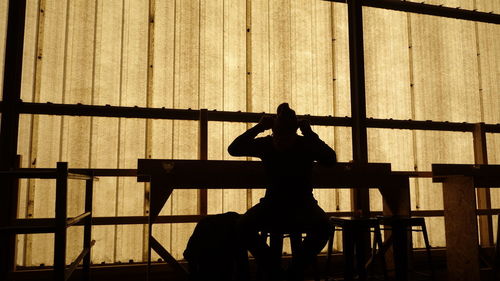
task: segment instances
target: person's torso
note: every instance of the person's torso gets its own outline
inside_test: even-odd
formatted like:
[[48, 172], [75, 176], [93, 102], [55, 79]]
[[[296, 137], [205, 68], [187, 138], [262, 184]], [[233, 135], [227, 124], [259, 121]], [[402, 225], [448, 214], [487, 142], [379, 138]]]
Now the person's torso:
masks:
[[265, 148], [262, 154], [262, 159], [270, 186], [267, 188], [265, 199], [286, 204], [298, 204], [314, 200], [312, 193], [312, 187], [311, 183], [313, 158], [306, 140], [302, 137], [298, 136], [294, 143], [288, 149], [280, 150], [275, 148], [272, 137], [267, 137]]

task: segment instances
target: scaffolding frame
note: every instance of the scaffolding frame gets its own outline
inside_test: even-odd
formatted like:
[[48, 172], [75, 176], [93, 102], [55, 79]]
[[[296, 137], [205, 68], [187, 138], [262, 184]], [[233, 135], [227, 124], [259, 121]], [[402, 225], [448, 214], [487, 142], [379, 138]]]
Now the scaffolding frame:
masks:
[[[13, 180], [17, 183], [19, 179], [56, 179], [55, 219], [46, 220], [44, 224], [34, 225], [30, 224], [18, 225], [15, 219], [7, 225], [0, 225], [0, 235], [34, 234], [37, 233], [55, 233], [54, 246], [54, 281], [67, 281], [79, 264], [83, 261], [82, 270], [82, 280], [90, 281], [90, 275], [91, 247], [95, 244], [95, 240], [91, 240], [92, 232], [92, 220], [93, 182], [98, 179], [94, 177], [91, 172], [87, 174], [81, 173], [69, 173], [67, 162], [57, 162], [57, 169], [31, 169], [29, 170], [17, 169], [9, 171], [0, 171], [0, 181]], [[83, 213], [72, 218], [68, 218], [67, 213], [68, 202], [67, 200], [69, 179], [82, 180], [86, 181], [85, 190], [85, 204]], [[83, 239], [83, 249], [74, 261], [66, 268], [66, 264], [67, 228], [80, 224], [83, 224], [84, 228]], [[2, 273], [2, 280], [10, 280], [12, 270], [8, 270]], [[15, 247], [15, 244], [8, 247]]]

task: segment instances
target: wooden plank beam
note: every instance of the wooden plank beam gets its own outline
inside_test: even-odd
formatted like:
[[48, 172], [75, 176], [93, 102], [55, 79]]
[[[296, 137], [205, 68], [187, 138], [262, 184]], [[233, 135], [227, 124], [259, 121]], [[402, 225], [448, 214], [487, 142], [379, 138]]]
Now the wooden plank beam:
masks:
[[[474, 126], [473, 134], [473, 138], [474, 154], [475, 164], [488, 164], [487, 146], [486, 139], [486, 135], [484, 129], [484, 124], [479, 123]], [[491, 214], [487, 216], [479, 216], [479, 223], [480, 245], [487, 247], [494, 245], [493, 234], [493, 227]], [[477, 208], [482, 209], [491, 209], [491, 197], [489, 188], [476, 188], [477, 204]]]
[[[194, 160], [171, 160], [149, 159], [138, 159], [138, 181], [149, 181], [141, 175], [150, 176], [169, 184], [165, 188], [170, 187], [178, 189], [191, 189], [204, 188], [217, 189], [222, 188], [231, 189], [264, 188], [268, 186], [264, 172], [263, 163], [256, 161], [243, 161], [209, 160], [204, 161]], [[364, 165], [360, 165], [349, 163], [340, 163], [331, 167], [325, 167], [318, 165], [313, 165], [312, 186], [316, 188], [377, 188], [385, 185], [394, 178], [390, 171], [390, 164], [380, 163], [371, 163]], [[193, 178], [193, 171], [197, 171], [196, 176]]]
[[466, 281], [480, 280], [479, 261], [477, 221], [476, 214], [476, 199], [472, 177], [456, 176], [449, 176], [443, 183], [443, 196], [445, 219], [445, 230], [447, 253], [447, 260], [448, 276], [449, 280], [462, 280]]

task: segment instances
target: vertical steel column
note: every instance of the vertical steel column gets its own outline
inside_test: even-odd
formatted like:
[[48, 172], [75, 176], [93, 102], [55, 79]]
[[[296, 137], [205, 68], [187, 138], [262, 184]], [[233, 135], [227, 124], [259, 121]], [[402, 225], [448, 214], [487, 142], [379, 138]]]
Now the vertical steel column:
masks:
[[7, 32], [4, 69], [3, 96], [3, 109], [1, 122], [0, 139], [0, 168], [4, 170], [10, 168], [14, 168], [17, 150], [18, 130], [19, 115], [18, 106], [20, 100], [23, 50], [24, 38], [24, 32], [26, 5], [26, 0], [10, 0], [9, 5], [8, 21]]
[[[20, 98], [22, 67], [22, 62], [24, 39], [24, 31], [26, 7], [26, 0], [10, 0], [9, 4], [7, 28], [3, 84], [3, 107], [0, 130], [0, 170], [8, 170], [12, 168], [16, 168], [16, 158], [17, 148], [19, 115], [17, 106]], [[17, 180], [13, 178], [5, 178], [0, 180], [0, 205], [2, 209], [0, 213], [0, 225], [6, 225], [10, 224], [11, 220], [16, 218], [17, 210]], [[0, 244], [0, 280], [7, 280], [8, 274], [15, 269], [15, 234], [9, 233], [4, 233], [0, 235]]]
[[82, 275], [82, 280], [90, 281], [91, 248], [92, 226], [92, 221], [93, 191], [93, 183], [94, 179], [93, 171], [89, 175], [93, 178], [86, 180], [85, 201], [85, 213], [90, 211], [90, 215], [85, 219], [84, 232], [84, 246], [83, 244], [84, 249], [88, 249], [88, 254], [83, 258]]
[[65, 281], [66, 254], [67, 214], [67, 197], [68, 175], [68, 162], [58, 162], [57, 165], [56, 192], [56, 198], [55, 207], [56, 217], [55, 219], [56, 223], [54, 247], [54, 281]]
[[[363, 36], [362, 4], [360, 0], [347, 0], [348, 15], [349, 45], [350, 79], [351, 101], [352, 133], [352, 149], [354, 163], [364, 164], [368, 162], [367, 136], [366, 121], [366, 107], [365, 84]], [[361, 210], [362, 214], [368, 216], [370, 211], [369, 208], [369, 193], [367, 189], [354, 189], [351, 195], [353, 211]]]
[[[208, 160], [208, 113], [207, 109], [200, 109], [199, 122], [199, 160]], [[199, 189], [199, 215], [206, 215], [208, 212], [208, 196], [207, 189]]]

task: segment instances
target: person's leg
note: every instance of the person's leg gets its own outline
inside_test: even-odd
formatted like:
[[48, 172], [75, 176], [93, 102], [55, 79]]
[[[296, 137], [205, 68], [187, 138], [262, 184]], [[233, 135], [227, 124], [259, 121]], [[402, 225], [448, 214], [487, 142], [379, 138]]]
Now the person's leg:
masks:
[[289, 280], [301, 280], [305, 268], [311, 264], [327, 243], [332, 230], [330, 225], [328, 216], [316, 203], [301, 210], [296, 217], [296, 226], [303, 229], [306, 231], [306, 236], [303, 241], [303, 244], [299, 253], [294, 254], [294, 258], [289, 269]]
[[275, 258], [273, 257], [270, 249], [265, 240], [259, 235], [259, 231], [268, 226], [272, 220], [272, 213], [266, 205], [262, 203], [259, 203], [247, 211], [237, 222], [237, 233], [240, 241], [250, 252], [255, 259], [258, 265], [265, 271], [266, 275], [273, 276], [278, 273], [280, 269], [279, 264]]

